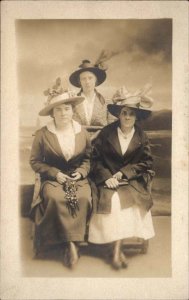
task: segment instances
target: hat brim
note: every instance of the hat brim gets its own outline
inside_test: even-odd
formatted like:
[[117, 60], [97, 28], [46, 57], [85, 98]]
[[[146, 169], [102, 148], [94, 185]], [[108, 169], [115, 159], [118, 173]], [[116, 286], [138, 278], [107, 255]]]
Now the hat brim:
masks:
[[77, 70], [70, 75], [69, 79], [72, 85], [76, 86], [76, 87], [80, 88], [81, 86], [80, 82], [79, 77], [80, 74], [86, 71], [92, 72], [97, 78], [97, 86], [101, 84], [105, 81], [106, 77], [106, 72], [103, 70], [96, 67], [86, 67], [88, 68], [84, 68]]
[[58, 105], [65, 104], [70, 104], [74, 106], [79, 104], [83, 102], [84, 98], [85, 97], [78, 96], [76, 97], [70, 98], [61, 100], [55, 103], [49, 105], [41, 110], [39, 113], [40, 116], [46, 116], [50, 115], [53, 108]]
[[120, 105], [112, 104], [108, 104], [107, 107], [108, 111], [114, 116], [118, 118], [119, 118], [119, 116], [121, 112], [122, 108], [127, 107], [128, 107], [134, 110], [136, 114], [137, 119], [140, 120], [148, 118], [151, 115], [152, 111], [150, 110], [139, 108], [133, 107], [135, 106], [127, 105]]

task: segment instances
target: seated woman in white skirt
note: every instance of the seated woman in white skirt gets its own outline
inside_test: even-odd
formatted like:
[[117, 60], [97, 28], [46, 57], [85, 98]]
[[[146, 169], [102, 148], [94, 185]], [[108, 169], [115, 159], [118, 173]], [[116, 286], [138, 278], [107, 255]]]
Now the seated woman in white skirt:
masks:
[[126, 94], [123, 88], [114, 95], [113, 100], [114, 104], [107, 105], [110, 113], [119, 119], [115, 122], [104, 127], [95, 141], [92, 162], [92, 176], [96, 186], [96, 192], [93, 188], [93, 212], [89, 226], [89, 242], [96, 244], [100, 244], [113, 243], [112, 259], [111, 264], [116, 270], [127, 266], [127, 259], [122, 250], [122, 240], [126, 238], [136, 237], [148, 240], [154, 236], [154, 231], [150, 209], [152, 205], [151, 190], [151, 183], [154, 173], [152, 169], [153, 162], [148, 139], [136, 121], [139, 121], [150, 116], [151, 112], [149, 108], [152, 104], [152, 99], [145, 96], [133, 96]]

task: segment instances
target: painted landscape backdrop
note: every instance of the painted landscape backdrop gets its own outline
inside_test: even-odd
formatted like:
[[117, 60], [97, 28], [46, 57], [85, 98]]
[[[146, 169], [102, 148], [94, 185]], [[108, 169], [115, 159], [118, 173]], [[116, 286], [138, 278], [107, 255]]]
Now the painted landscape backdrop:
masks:
[[[153, 112], [151, 117], [147, 120], [142, 122], [141, 124], [143, 128], [146, 132], [149, 138], [151, 146], [153, 156], [154, 160], [154, 166], [156, 174], [153, 185], [153, 193], [154, 205], [152, 211], [154, 215], [171, 215], [171, 166], [172, 122], [172, 114], [171, 110], [161, 110]], [[20, 129], [20, 174], [21, 196], [21, 205], [22, 215], [27, 215], [31, 201], [35, 176], [29, 164], [29, 159], [31, 147], [33, 139], [33, 135], [36, 129], [35, 127], [25, 127], [21, 126]]]

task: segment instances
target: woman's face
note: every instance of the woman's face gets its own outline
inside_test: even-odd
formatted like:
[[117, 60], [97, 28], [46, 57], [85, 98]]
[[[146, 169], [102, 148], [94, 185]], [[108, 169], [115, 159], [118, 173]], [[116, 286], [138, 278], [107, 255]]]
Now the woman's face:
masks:
[[95, 88], [95, 87], [97, 80], [96, 76], [91, 72], [87, 71], [80, 73], [80, 83], [84, 93], [87, 92], [93, 91]]
[[123, 107], [119, 116], [119, 118], [121, 126], [122, 126], [126, 128], [132, 128], [134, 126], [136, 119], [136, 114], [134, 110], [133, 109], [128, 107], [124, 107], [124, 109]]
[[58, 126], [64, 125], [68, 123], [72, 120], [73, 112], [72, 105], [70, 104], [62, 104], [57, 106], [53, 108], [52, 116], [54, 117], [56, 125], [60, 125]]

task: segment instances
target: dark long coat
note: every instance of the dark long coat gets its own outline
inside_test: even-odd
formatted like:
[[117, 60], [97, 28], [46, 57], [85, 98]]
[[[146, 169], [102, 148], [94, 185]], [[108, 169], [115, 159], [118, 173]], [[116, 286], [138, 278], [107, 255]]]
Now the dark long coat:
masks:
[[[36, 227], [34, 245], [35, 248], [45, 247], [51, 245], [67, 241], [83, 241], [85, 235], [87, 218], [91, 204], [91, 191], [87, 176], [90, 170], [90, 160], [91, 150], [90, 139], [86, 130], [81, 127], [81, 131], [75, 134], [75, 152], [71, 159], [66, 160], [61, 150], [57, 137], [53, 132], [49, 131], [47, 127], [44, 127], [37, 131], [32, 147], [30, 163], [34, 171], [40, 175], [41, 179], [41, 186], [40, 184], [37, 192], [35, 188], [35, 191], [32, 204], [31, 217], [35, 222]], [[80, 208], [76, 218], [72, 218], [66, 206], [65, 193], [63, 186], [56, 181], [56, 174], [60, 171], [70, 176], [74, 171], [78, 172], [82, 175], [82, 179], [77, 182], [77, 196]]]
[[47, 180], [56, 180], [56, 174], [60, 171], [68, 175], [69, 175], [75, 171], [81, 173], [82, 177], [86, 178], [90, 170], [90, 160], [91, 150], [90, 139], [86, 130], [82, 128], [80, 132], [76, 134], [75, 141], [75, 151], [73, 157], [67, 161], [64, 156], [61, 149], [57, 138], [55, 134], [49, 131], [46, 126], [36, 132], [36, 135], [33, 143], [32, 148], [30, 159], [30, 163], [32, 167], [35, 172], [40, 173], [42, 181]]
[[96, 185], [96, 190], [93, 184], [93, 204], [94, 210], [98, 213], [109, 213], [111, 210], [111, 198], [115, 190], [105, 188], [104, 185], [106, 180], [112, 177], [116, 172], [121, 171], [123, 174], [123, 178], [128, 179], [129, 183], [128, 185], [119, 187], [117, 191], [120, 197], [121, 207], [126, 208], [136, 204], [148, 210], [152, 207], [151, 186], [151, 180], [154, 173], [152, 169], [153, 162], [148, 139], [145, 133], [139, 127], [135, 125], [135, 132], [133, 137], [125, 154], [123, 156], [122, 154], [117, 132], [117, 129], [119, 125], [119, 121], [117, 121], [103, 128], [94, 143], [94, 148], [92, 157], [92, 177]]

